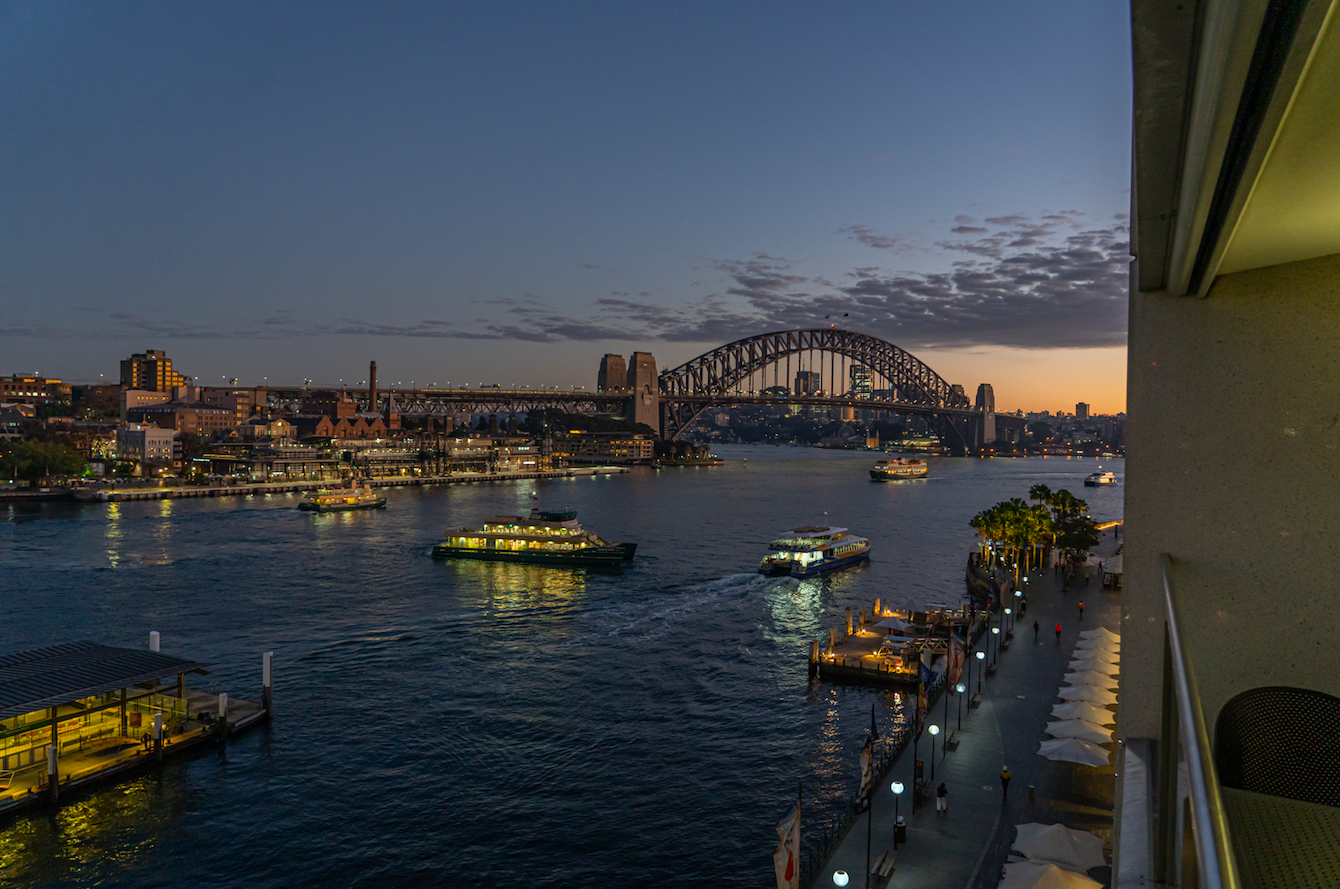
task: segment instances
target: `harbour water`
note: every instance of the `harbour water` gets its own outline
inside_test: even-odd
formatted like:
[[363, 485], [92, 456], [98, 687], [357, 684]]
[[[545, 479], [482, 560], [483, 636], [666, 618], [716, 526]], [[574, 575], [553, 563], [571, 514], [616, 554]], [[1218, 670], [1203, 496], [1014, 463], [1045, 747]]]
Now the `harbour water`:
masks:
[[[276, 721], [231, 744], [83, 794], [59, 811], [0, 820], [0, 886], [609, 886], [771, 885], [772, 824], [803, 783], [806, 835], [830, 823], [858, 782], [857, 754], [875, 702], [882, 733], [896, 732], [904, 717], [894, 694], [808, 682], [806, 650], [850, 606], [959, 601], [974, 513], [1041, 483], [1086, 499], [1096, 520], [1121, 518], [1122, 487], [1084, 488], [1083, 478], [1100, 466], [1123, 477], [1123, 461], [931, 459], [930, 478], [883, 484], [868, 480], [875, 454], [759, 446], [720, 448], [726, 465], [552, 481], [393, 489], [383, 511], [317, 515], [298, 511], [299, 495], [111, 504], [0, 504], [0, 653], [81, 639], [138, 647], [157, 629], [165, 652], [215, 663], [193, 686], [251, 698], [259, 693], [261, 652], [275, 651]], [[584, 526], [606, 538], [639, 543], [636, 562], [621, 575], [471, 562], [435, 562], [428, 553], [444, 529], [534, 507], [575, 507]], [[823, 580], [768, 579], [754, 573], [769, 538], [805, 522], [843, 525], [873, 541], [870, 563]]]

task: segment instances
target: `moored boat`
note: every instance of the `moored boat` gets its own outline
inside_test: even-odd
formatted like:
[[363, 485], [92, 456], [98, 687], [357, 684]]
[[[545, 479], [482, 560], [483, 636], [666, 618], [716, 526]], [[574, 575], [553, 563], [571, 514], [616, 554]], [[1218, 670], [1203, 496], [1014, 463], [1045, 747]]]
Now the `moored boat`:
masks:
[[1087, 486], [1099, 486], [1114, 485], [1118, 482], [1113, 472], [1107, 471], [1101, 471], [1090, 474], [1083, 483]]
[[917, 459], [897, 458], [878, 460], [870, 472], [871, 479], [875, 481], [887, 481], [922, 477], [928, 474], [929, 468], [925, 462]]
[[768, 545], [771, 552], [763, 558], [758, 572], [769, 576], [786, 575], [797, 577], [813, 576], [856, 564], [868, 557], [870, 545], [868, 539], [852, 535], [844, 528], [828, 526], [803, 526], [788, 531]]
[[532, 564], [568, 565], [582, 567], [619, 567], [633, 559], [637, 544], [605, 541], [593, 533], [582, 529], [573, 510], [547, 511], [533, 508], [529, 517], [513, 516], [496, 516], [486, 519], [480, 529], [454, 528], [444, 532], [444, 539], [433, 547], [433, 557], [441, 559], [457, 558]]
[[374, 491], [371, 487], [354, 485], [337, 489], [323, 489], [313, 493], [299, 503], [298, 509], [321, 513], [385, 508], [387, 497]]

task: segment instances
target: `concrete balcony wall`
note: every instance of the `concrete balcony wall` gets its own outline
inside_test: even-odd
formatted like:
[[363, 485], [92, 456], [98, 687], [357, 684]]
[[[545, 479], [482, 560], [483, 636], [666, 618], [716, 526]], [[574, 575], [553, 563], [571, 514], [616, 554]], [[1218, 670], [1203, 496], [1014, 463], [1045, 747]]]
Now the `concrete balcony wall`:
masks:
[[1219, 277], [1206, 299], [1132, 291], [1129, 365], [1120, 737], [1159, 737], [1163, 673], [1163, 594], [1158, 555], [1168, 551], [1176, 561], [1174, 581], [1182, 616], [1184, 640], [1198, 672], [1205, 715], [1210, 730], [1227, 700], [1247, 689], [1274, 684], [1306, 687], [1340, 695], [1340, 595], [1340, 271], [1340, 254]]

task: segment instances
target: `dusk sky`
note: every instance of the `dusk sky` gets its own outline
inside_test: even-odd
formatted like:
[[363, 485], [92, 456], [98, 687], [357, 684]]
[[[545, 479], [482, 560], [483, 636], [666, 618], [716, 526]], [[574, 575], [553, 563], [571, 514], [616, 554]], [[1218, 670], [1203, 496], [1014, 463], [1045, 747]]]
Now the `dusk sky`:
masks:
[[828, 325], [824, 315], [847, 312], [844, 326], [896, 342], [972, 394], [980, 381], [994, 384], [998, 408], [1124, 410], [1131, 89], [1128, 6], [1117, 2], [975, 4], [823, 3], [64, 3], [8, 1], [0, 11], [0, 373], [37, 372], [76, 381], [112, 379], [129, 353], [160, 348], [200, 384], [361, 381], [374, 358], [384, 383], [593, 385], [601, 354], [652, 351], [663, 370], [734, 339], [771, 330]]

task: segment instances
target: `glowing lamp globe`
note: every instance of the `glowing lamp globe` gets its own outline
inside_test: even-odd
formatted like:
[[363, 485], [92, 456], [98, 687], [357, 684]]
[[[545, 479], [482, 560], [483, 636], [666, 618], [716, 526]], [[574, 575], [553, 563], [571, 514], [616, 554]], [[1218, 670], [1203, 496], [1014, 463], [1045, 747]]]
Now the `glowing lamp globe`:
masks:
[[928, 730], [932, 736], [938, 736], [940, 729], [938, 725], [933, 724], [929, 726]]
[[833, 882], [836, 887], [846, 887], [849, 882], [849, 876], [844, 870], [836, 870], [833, 875]]
[[978, 660], [985, 660], [985, 652], [979, 651], [974, 654]]
[[992, 633], [995, 635], [999, 635], [1000, 631], [1000, 627], [992, 627]]
[[899, 781], [894, 781], [891, 785], [891, 790], [895, 795], [899, 795], [903, 792], [904, 788], [904, 784]]
[[955, 691], [960, 694], [966, 692], [966, 686], [960, 682], [955, 687]]

